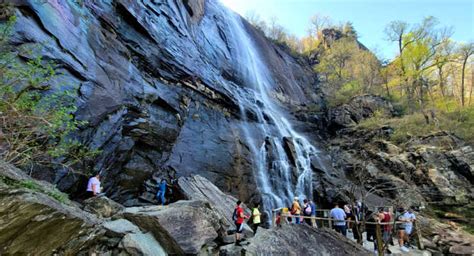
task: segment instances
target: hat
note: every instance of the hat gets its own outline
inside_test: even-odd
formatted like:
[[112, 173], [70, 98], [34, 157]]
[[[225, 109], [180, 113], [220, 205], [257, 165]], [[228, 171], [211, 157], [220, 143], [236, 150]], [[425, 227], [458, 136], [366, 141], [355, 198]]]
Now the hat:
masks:
[[294, 201], [295, 199], [296, 201], [300, 199], [298, 197], [294, 197]]

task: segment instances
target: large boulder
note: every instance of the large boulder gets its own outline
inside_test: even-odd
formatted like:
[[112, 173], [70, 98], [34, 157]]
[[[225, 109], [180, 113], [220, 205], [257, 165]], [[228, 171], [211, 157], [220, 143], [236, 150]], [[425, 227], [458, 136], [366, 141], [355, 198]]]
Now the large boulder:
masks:
[[[189, 200], [200, 200], [207, 201], [220, 215], [223, 219], [226, 227], [234, 228], [234, 222], [232, 219], [234, 208], [238, 199], [232, 196], [228, 195], [223, 192], [218, 188], [211, 182], [205, 178], [199, 175], [187, 177], [182, 177], [178, 179], [178, 185], [180, 189], [183, 196]], [[248, 237], [253, 235], [253, 232], [249, 226], [245, 223], [243, 234]], [[247, 208], [247, 215], [251, 214], [250, 213]], [[245, 208], [245, 205], [242, 206]]]
[[225, 228], [223, 225], [223, 221], [219, 214], [214, 210], [208, 202], [204, 201], [186, 201], [182, 200], [167, 206], [153, 206], [135, 207], [127, 208], [123, 213], [124, 217], [141, 228], [150, 231], [169, 254], [198, 254], [203, 250], [207, 250], [207, 247], [214, 246], [214, 242], [225, 235]]
[[20, 170], [0, 161], [0, 255], [24, 255], [34, 253], [38, 255], [49, 255], [54, 253], [67, 254], [76, 254], [89, 245], [96, 242], [104, 232], [98, 225], [102, 222], [93, 215], [83, 211], [74, 204], [68, 201], [66, 197], [49, 185], [31, 179]]
[[255, 236], [249, 240], [249, 245], [244, 246], [246, 255], [322, 255], [339, 255], [343, 256], [348, 255], [369, 255], [370, 252], [353, 242], [339, 234], [331, 230], [323, 228], [317, 229], [311, 227], [307, 225], [284, 225], [283, 227], [270, 229], [267, 230], [263, 229], [259, 230]]
[[112, 200], [105, 196], [99, 196], [95, 197], [92, 197], [83, 201], [84, 209], [86, 211], [94, 214], [101, 218], [107, 218], [112, 216], [120, 212], [124, 209], [124, 206]]
[[131, 255], [150, 256], [162, 256], [167, 255], [163, 248], [161, 246], [155, 239], [151, 233], [138, 233], [136, 234], [133, 233], [125, 235], [125, 236], [120, 243], [119, 248], [122, 248]]

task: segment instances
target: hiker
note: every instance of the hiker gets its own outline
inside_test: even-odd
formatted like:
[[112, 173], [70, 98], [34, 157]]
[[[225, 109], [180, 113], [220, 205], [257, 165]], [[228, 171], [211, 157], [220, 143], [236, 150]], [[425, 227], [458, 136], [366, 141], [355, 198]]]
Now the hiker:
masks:
[[315, 220], [316, 214], [316, 205], [311, 199], [310, 202], [309, 201], [311, 208], [311, 218], [312, 216], [311, 222], [313, 227], [317, 227], [316, 218]]
[[352, 232], [351, 229], [353, 228], [351, 227], [352, 223], [350, 221], [352, 217], [352, 211], [351, 206], [346, 204], [345, 206], [344, 204], [344, 211], [346, 215], [346, 219], [348, 220], [347, 225], [350, 232]]
[[291, 214], [294, 215], [296, 222], [294, 223], [299, 224], [300, 224], [300, 222], [301, 208], [299, 203], [299, 199], [298, 197], [294, 197], [294, 200], [291, 209]]
[[344, 210], [340, 208], [338, 203], [336, 203], [335, 202], [333, 210], [332, 208], [330, 212], [330, 217], [335, 220], [333, 223], [333, 227], [335, 230], [335, 231], [340, 233], [345, 236], [346, 236], [346, 224], [345, 220], [347, 216]]
[[[383, 237], [384, 243], [389, 243], [390, 245], [394, 245], [394, 243], [392, 237], [392, 233], [393, 225], [391, 224], [387, 224], [389, 225], [384, 225], [383, 230]], [[393, 222], [394, 218], [392, 212], [389, 208], [385, 208], [383, 213], [384, 215], [383, 223], [384, 222], [389, 223]]]
[[[383, 207], [379, 207], [376, 218], [378, 223], [390, 223], [392, 219], [392, 217], [389, 211], [388, 211]], [[384, 245], [388, 243], [393, 244], [393, 243], [389, 241], [391, 238], [390, 233], [391, 235], [391, 226], [392, 225], [388, 224], [386, 225], [382, 225], [382, 238]], [[391, 253], [387, 245], [386, 250], [387, 253]]]
[[406, 233], [405, 231], [406, 227], [406, 223], [409, 221], [405, 217], [406, 210], [402, 207], [398, 209], [397, 217], [396, 220], [403, 223], [398, 224], [398, 241], [400, 248], [400, 250], [404, 252], [408, 252], [410, 251], [404, 244]]
[[259, 206], [261, 206], [257, 203], [253, 209], [252, 207], [252, 229], [254, 232], [255, 235], [257, 229], [261, 222], [261, 214], [259, 210]]
[[413, 231], [413, 223], [416, 219], [416, 216], [415, 216], [413, 207], [410, 207], [407, 212], [404, 213], [403, 216], [407, 221], [405, 225], [405, 246], [407, 247], [411, 247], [410, 240], [410, 236], [412, 235]]
[[162, 179], [160, 183], [158, 185], [158, 190], [156, 196], [159, 204], [161, 202], [162, 205], [164, 205], [166, 200], [165, 198], [166, 190], [168, 186], [168, 185], [165, 179]]
[[[311, 217], [312, 213], [312, 208], [308, 199], [304, 199], [303, 211], [303, 215], [306, 217]], [[310, 226], [312, 226], [311, 219], [309, 218], [304, 218], [304, 222]]]
[[241, 236], [241, 234], [243, 230], [244, 220], [250, 218], [244, 214], [244, 211], [240, 204], [242, 203], [239, 199], [236, 204], [232, 218], [235, 223], [236, 227], [236, 234], [235, 232], [236, 244], [238, 245], [240, 244]]
[[100, 177], [100, 173], [97, 173], [95, 176], [91, 177], [88, 181], [86, 192], [86, 197], [89, 198], [97, 196], [101, 193], [101, 186]]

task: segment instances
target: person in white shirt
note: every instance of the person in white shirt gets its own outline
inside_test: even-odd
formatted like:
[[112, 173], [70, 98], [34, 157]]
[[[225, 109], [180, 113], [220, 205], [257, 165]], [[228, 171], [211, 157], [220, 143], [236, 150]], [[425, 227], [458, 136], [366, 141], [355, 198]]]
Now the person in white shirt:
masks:
[[87, 198], [93, 197], [99, 195], [101, 192], [101, 188], [100, 175], [98, 172], [97, 174], [89, 179], [86, 192], [87, 194]]

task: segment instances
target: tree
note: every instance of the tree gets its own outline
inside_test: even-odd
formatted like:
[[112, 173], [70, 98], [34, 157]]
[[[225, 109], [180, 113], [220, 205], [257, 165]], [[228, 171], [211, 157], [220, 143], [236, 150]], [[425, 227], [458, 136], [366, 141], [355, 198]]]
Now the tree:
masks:
[[425, 95], [427, 90], [429, 91], [431, 86], [425, 77], [437, 63], [434, 57], [440, 50], [444, 44], [448, 41], [451, 34], [451, 29], [446, 27], [438, 28], [438, 22], [436, 18], [430, 16], [425, 18], [421, 23], [410, 27], [407, 23], [399, 21], [391, 22], [386, 29], [386, 33], [389, 40], [398, 42], [399, 54], [395, 62], [399, 69], [400, 81], [406, 92], [409, 109], [413, 112], [415, 109], [415, 96], [418, 95], [418, 101], [423, 112], [425, 105]]
[[313, 37], [314, 38], [319, 39], [319, 35], [322, 30], [326, 28], [331, 27], [333, 22], [331, 21], [330, 17], [319, 13], [317, 13], [311, 17], [310, 24], [309, 32], [309, 36]]
[[[459, 58], [460, 58], [462, 64], [461, 73], [461, 96], [460, 94], [461, 100], [461, 104], [463, 108], [465, 105], [465, 75], [466, 65], [468, 61], [468, 60], [474, 53], [474, 42], [470, 42], [470, 43], [463, 44], [462, 43], [458, 49]], [[471, 87], [470, 98], [472, 95], [472, 89]]]
[[343, 25], [342, 30], [343, 34], [354, 39], [357, 39], [358, 36], [356, 31], [352, 23], [353, 22], [347, 22]]

